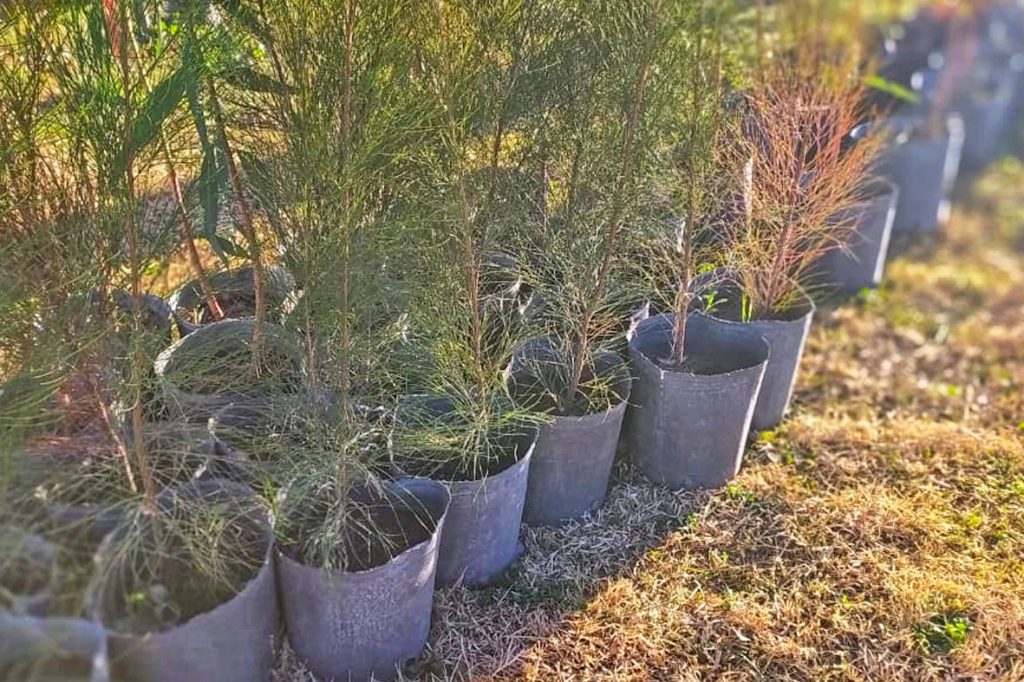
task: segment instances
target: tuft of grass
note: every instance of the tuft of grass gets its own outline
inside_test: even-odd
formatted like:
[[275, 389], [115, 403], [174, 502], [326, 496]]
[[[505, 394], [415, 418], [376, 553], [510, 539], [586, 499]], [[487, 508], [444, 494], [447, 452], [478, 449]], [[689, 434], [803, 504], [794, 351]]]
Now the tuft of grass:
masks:
[[752, 505], [758, 503], [758, 498], [755, 493], [741, 485], [731, 483], [726, 485], [726, 493], [728, 497], [745, 505]]
[[970, 618], [961, 614], [948, 614], [940, 613], [934, 615], [926, 621], [915, 625], [913, 629], [913, 638], [916, 644], [928, 655], [947, 654], [963, 646], [974, 626]]

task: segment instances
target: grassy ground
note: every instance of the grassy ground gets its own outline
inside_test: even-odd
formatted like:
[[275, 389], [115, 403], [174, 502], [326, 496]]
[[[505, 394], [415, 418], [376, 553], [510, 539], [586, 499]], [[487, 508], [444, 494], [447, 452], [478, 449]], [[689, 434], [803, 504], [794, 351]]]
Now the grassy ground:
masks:
[[[1024, 680], [1024, 226], [1024, 167], [1009, 161], [982, 178], [960, 202], [945, 240], [936, 246], [919, 245], [892, 264], [887, 285], [853, 304], [820, 314], [810, 340], [791, 417], [776, 431], [761, 434], [740, 474], [726, 490], [671, 494], [639, 480], [623, 465], [605, 507], [591, 519], [555, 530], [525, 530], [526, 554], [502, 585], [480, 591], [452, 590], [439, 592], [429, 650], [413, 672], [424, 679], [531, 680]], [[286, 651], [279, 680], [307, 679]]]

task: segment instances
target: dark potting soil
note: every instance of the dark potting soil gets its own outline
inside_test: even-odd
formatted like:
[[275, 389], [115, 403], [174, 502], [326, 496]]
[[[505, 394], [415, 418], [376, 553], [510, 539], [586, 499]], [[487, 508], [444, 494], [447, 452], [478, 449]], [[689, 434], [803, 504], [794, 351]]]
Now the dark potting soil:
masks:
[[71, 682], [78, 681], [84, 682], [93, 679], [94, 665], [93, 661], [80, 655], [59, 650], [55, 647], [51, 647], [52, 651], [48, 652], [44, 660], [33, 657], [23, 661], [12, 661], [5, 665], [0, 667], [0, 679], [7, 680], [27, 680]]
[[[122, 455], [105, 429], [98, 428], [70, 437], [41, 437], [23, 449], [16, 475], [21, 489], [35, 491], [40, 495], [31, 499], [55, 505], [83, 506], [96, 505], [95, 514], [85, 514], [80, 523], [87, 523], [93, 515], [99, 516], [113, 504], [111, 493], [123, 486], [124, 464]], [[161, 422], [148, 422], [144, 429], [146, 445], [152, 475], [160, 488], [191, 480], [208, 461], [208, 434], [204, 426]], [[130, 435], [126, 435], [124, 441], [131, 457], [135, 446]]]
[[[725, 298], [720, 299], [710, 313], [713, 317], [732, 322], [743, 322], [741, 296], [731, 294]], [[756, 317], [748, 321], [775, 321], [786, 322], [798, 320], [807, 314], [811, 310], [805, 302], [801, 302], [769, 315]]]
[[[233, 598], [256, 576], [264, 561], [266, 546], [266, 530], [259, 521], [238, 515], [233, 518], [230, 530], [223, 531], [222, 536], [230, 533], [231, 537], [219, 545], [229, 545], [233, 550], [217, 557], [217, 576], [206, 575], [196, 569], [195, 561], [184, 548], [166, 548], [156, 556], [151, 553], [148, 560], [156, 566], [136, 567], [137, 573], [129, 569], [129, 574], [139, 576], [129, 583], [120, 586], [125, 592], [122, 599], [117, 600], [120, 607], [106, 623], [117, 631], [141, 634], [163, 631], [185, 623], [193, 617], [210, 611]], [[194, 538], [199, 543], [206, 538]]]
[[40, 565], [30, 557], [8, 555], [0, 558], [0, 605], [5, 604], [8, 595], [12, 597], [34, 595], [47, 588], [50, 578], [48, 567]]
[[[252, 293], [221, 294], [215, 293], [215, 297], [222, 310], [224, 319], [242, 318], [253, 316], [255, 311], [255, 297]], [[206, 324], [215, 322], [216, 318], [205, 302], [196, 308], [186, 311], [179, 310], [186, 320], [194, 324]]]
[[581, 384], [572, 402], [566, 406], [561, 399], [558, 390], [561, 386], [546, 386], [542, 380], [526, 381], [511, 384], [513, 399], [518, 405], [537, 413], [561, 417], [581, 417], [605, 411], [621, 402], [628, 386], [629, 378], [623, 371], [623, 377], [603, 376], [599, 382], [591, 372], [586, 372], [582, 378]]
[[[354, 508], [348, 521], [345, 535], [337, 541], [337, 553], [331, 563], [350, 573], [365, 571], [385, 564], [409, 549], [429, 539], [436, 528], [437, 522], [425, 509], [413, 509], [400, 503], [377, 503], [367, 507]], [[282, 549], [288, 556], [306, 565], [317, 565], [317, 559], [303, 552], [300, 546], [292, 545]]]
[[681, 364], [673, 363], [670, 358], [657, 358], [652, 360], [662, 370], [670, 372], [676, 372], [702, 376], [712, 376], [726, 373], [730, 371], [730, 367], [722, 358], [705, 355], [698, 356], [694, 355], [685, 356]]
[[[13, 473], [20, 489], [33, 490], [41, 486], [48, 487], [61, 482], [64, 475], [70, 474], [77, 477], [83, 467], [103, 467], [116, 465], [114, 460], [120, 458], [111, 446], [109, 435], [97, 425], [72, 436], [49, 435], [37, 437], [25, 445], [15, 459], [16, 468]], [[103, 502], [105, 497], [95, 494], [84, 497], [82, 502]], [[91, 491], [83, 490], [85, 494]]]
[[398, 465], [404, 474], [418, 476], [449, 482], [479, 480], [506, 470], [519, 460], [520, 454], [515, 446], [501, 446], [499, 453], [494, 456], [481, 455], [470, 457], [457, 453], [439, 451], [418, 453], [414, 456], [399, 459]]
[[195, 616], [211, 611], [236, 596], [255, 575], [257, 571], [253, 570], [243, 576], [238, 576], [237, 587], [232, 588], [222, 585], [213, 586], [207, 577], [196, 574], [162, 582], [157, 580], [138, 586], [127, 597], [131, 602], [130, 611], [112, 622], [113, 629], [140, 635], [153, 632], [159, 632], [184, 624]]

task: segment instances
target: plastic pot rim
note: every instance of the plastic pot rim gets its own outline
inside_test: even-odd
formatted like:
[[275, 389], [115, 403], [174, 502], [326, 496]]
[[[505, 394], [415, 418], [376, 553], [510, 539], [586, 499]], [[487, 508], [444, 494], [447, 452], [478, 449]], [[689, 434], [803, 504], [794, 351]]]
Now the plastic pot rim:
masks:
[[[748, 364], [744, 364], [729, 370], [710, 374], [696, 373], [680, 369], [665, 368], [656, 362], [643, 351], [635, 347], [632, 338], [630, 342], [630, 350], [636, 358], [641, 359], [647, 366], [652, 367], [658, 371], [660, 376], [685, 376], [688, 380], [709, 383], [743, 373], [767, 363], [771, 358], [770, 345], [761, 335], [757, 340], [758, 351], [763, 351], [763, 359]], [[662, 313], [648, 318], [638, 326], [638, 331], [640, 326], [650, 320], [664, 319], [676, 315], [673, 313]], [[714, 319], [720, 321], [729, 321], [715, 317]], [[698, 312], [692, 314], [705, 315], [707, 314]]]
[[[164, 629], [147, 631], [142, 633], [122, 630], [114, 627], [107, 622], [104, 598], [111, 582], [118, 582], [114, 573], [98, 573], [99, 582], [90, 588], [89, 603], [86, 612], [90, 619], [98, 623], [113, 636], [125, 638], [143, 639], [168, 633], [207, 619], [233, 601], [254, 589], [258, 577], [272, 565], [276, 542], [274, 531], [274, 519], [268, 507], [267, 521], [268, 525], [263, 534], [267, 544], [263, 554], [262, 562], [245, 584], [231, 596], [213, 607]], [[247, 485], [223, 479], [191, 480], [178, 486], [221, 484], [239, 491], [248, 490], [252, 497], [259, 500], [260, 496]], [[124, 525], [107, 534], [96, 553], [97, 559], [109, 552], [109, 545], [120, 540], [124, 530]], [[172, 488], [166, 488], [161, 493], [162, 498]]]
[[702, 315], [712, 318], [716, 321], [728, 325], [742, 326], [747, 325], [767, 324], [784, 326], [782, 325], [802, 324], [806, 318], [817, 312], [817, 307], [813, 300], [801, 286], [799, 290], [799, 303], [788, 308], [787, 311], [801, 311], [798, 316], [784, 319], [774, 318], [758, 318], [747, 321], [734, 320], [716, 315], [712, 312], [697, 311], [693, 314]]
[[435, 521], [435, 527], [425, 539], [404, 549], [386, 562], [358, 571], [352, 571], [337, 569], [327, 569], [309, 564], [289, 556], [276, 542], [274, 548], [275, 557], [303, 570], [313, 572], [324, 573], [331, 577], [353, 577], [368, 578], [377, 573], [407, 560], [414, 550], [439, 538], [450, 507], [452, 496], [448, 486], [444, 482], [420, 476], [408, 476], [390, 481], [399, 483], [409, 481], [436, 485], [438, 491], [442, 494], [443, 510]]

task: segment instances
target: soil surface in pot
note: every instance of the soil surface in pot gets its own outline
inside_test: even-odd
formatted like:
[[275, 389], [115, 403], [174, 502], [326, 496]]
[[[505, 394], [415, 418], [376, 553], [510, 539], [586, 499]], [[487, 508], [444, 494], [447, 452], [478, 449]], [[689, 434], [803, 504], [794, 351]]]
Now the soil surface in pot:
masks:
[[[253, 268], [249, 266], [238, 270], [228, 270], [210, 273], [207, 282], [224, 314], [224, 319], [236, 319], [254, 317], [256, 305]], [[185, 284], [171, 299], [171, 303], [176, 305], [175, 313], [178, 318], [192, 324], [203, 325], [217, 321], [207, 303], [200, 283], [194, 280]], [[268, 313], [275, 317], [296, 286], [291, 274], [279, 266], [270, 265], [264, 269], [264, 292]]]
[[[236, 293], [215, 293], [215, 297], [223, 312], [223, 319], [239, 318], [252, 316], [255, 309], [255, 298], [254, 294]], [[176, 313], [192, 324], [206, 324], [218, 321], [205, 301], [198, 306], [187, 310], [179, 308]]]
[[702, 376], [711, 376], [726, 373], [732, 369], [725, 358], [712, 355], [687, 355], [681, 364], [674, 363], [670, 358], [649, 358], [661, 369], [665, 371], [683, 373]]
[[[124, 470], [123, 455], [105, 427], [94, 424], [73, 436], [46, 436], [35, 439], [21, 449], [15, 478], [20, 489], [33, 492], [33, 502], [73, 505], [98, 505], [107, 507], [124, 499], [127, 493], [123, 482]], [[204, 426], [171, 422], [148, 422], [144, 430], [146, 446], [152, 474], [160, 487], [191, 480], [208, 461], [208, 435]], [[134, 444], [129, 434], [122, 434], [122, 442], [127, 447], [129, 457], [133, 457]]]
[[491, 449], [496, 451], [493, 455], [470, 457], [457, 453], [439, 450], [420, 452], [413, 456], [399, 458], [399, 466], [402, 471], [413, 476], [420, 476], [437, 480], [453, 482], [462, 481], [473, 481], [497, 474], [507, 469], [520, 459], [520, 454], [516, 446], [507, 445]]
[[576, 399], [567, 407], [563, 408], [557, 398], [551, 392], [525, 391], [520, 392], [516, 397], [517, 402], [535, 412], [558, 417], [582, 417], [603, 412], [611, 408], [621, 400], [614, 392], [605, 387], [595, 388], [583, 386], [578, 390]]
[[566, 405], [562, 394], [567, 383], [562, 364], [541, 361], [536, 365], [527, 364], [510, 380], [510, 390], [516, 403], [535, 412], [560, 417], [580, 417], [603, 412], [619, 404], [627, 393], [630, 380], [628, 365], [625, 360], [618, 359], [611, 364], [607, 357], [618, 357], [608, 353], [601, 367], [587, 366], [581, 375], [579, 387], [571, 404]]
[[419, 405], [411, 403], [396, 419], [394, 466], [404, 475], [417, 476], [448, 482], [475, 481], [500, 473], [518, 461], [525, 452], [522, 440], [524, 426], [496, 425], [486, 433], [477, 430], [442, 397]]
[[15, 601], [16, 597], [36, 594], [46, 589], [49, 584], [53, 557], [47, 556], [48, 547], [42, 540], [29, 535], [23, 535], [14, 530], [8, 531], [0, 529], [0, 608]]
[[[116, 610], [107, 615], [104, 624], [116, 631], [141, 635], [166, 630], [185, 623], [193, 617], [210, 611], [234, 597], [257, 575], [265, 560], [267, 531], [255, 508], [250, 516], [245, 509], [236, 509], [221, 517], [210, 515], [208, 524], [201, 526], [203, 533], [180, 529], [176, 536], [174, 527], [162, 523], [163, 541], [159, 547], [139, 547], [146, 557], [124, 571], [129, 580], [111, 588], [124, 590], [116, 601]], [[198, 552], [217, 550], [198, 559], [189, 548], [190, 544], [195, 545]], [[199, 561], [210, 568], [206, 571], [196, 569]], [[147, 523], [147, 519], [139, 519], [140, 528]]]
[[[336, 553], [331, 558], [330, 565], [351, 573], [365, 571], [385, 564], [409, 549], [429, 539], [436, 529], [437, 521], [426, 509], [414, 509], [402, 503], [377, 502], [367, 506], [357, 506], [350, 510], [344, 534], [336, 541]], [[323, 564], [322, 557], [314, 556], [312, 551], [304, 551], [299, 544], [293, 543], [281, 549], [287, 556], [300, 563], [313, 566]]]
[[[730, 289], [720, 291], [712, 309], [703, 311], [712, 316], [723, 320], [735, 322], [744, 322], [742, 311], [742, 297], [738, 290]], [[786, 322], [796, 321], [806, 315], [811, 309], [808, 303], [798, 298], [795, 303], [781, 310], [774, 311], [768, 315], [756, 316], [746, 322], [753, 322], [765, 321]]]

